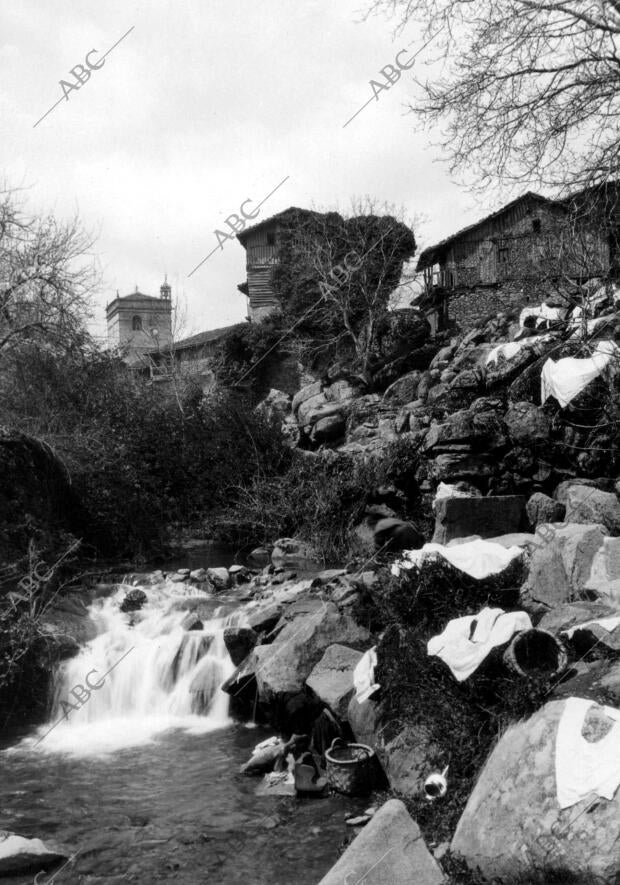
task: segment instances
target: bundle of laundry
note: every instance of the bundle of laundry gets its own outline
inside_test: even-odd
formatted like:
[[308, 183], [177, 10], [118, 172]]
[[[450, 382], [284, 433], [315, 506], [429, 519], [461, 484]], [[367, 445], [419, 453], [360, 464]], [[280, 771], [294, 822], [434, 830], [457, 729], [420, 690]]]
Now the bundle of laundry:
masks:
[[[611, 801], [620, 785], [620, 710], [606, 706], [600, 707], [590, 700], [570, 696], [566, 701], [557, 729], [555, 752], [555, 766], [557, 797], [561, 809], [569, 808], [593, 793]], [[602, 717], [605, 724], [604, 734], [597, 740], [587, 740], [583, 734], [586, 716], [593, 706]]]
[[429, 655], [438, 657], [447, 664], [458, 682], [463, 682], [481, 665], [493, 648], [509, 642], [516, 633], [533, 628], [531, 621], [526, 612], [516, 612], [506, 613], [502, 609], [485, 607], [476, 616], [467, 616], [451, 620], [442, 633], [431, 638], [426, 646]]
[[544, 302], [537, 306], [529, 306], [522, 309], [519, 319], [519, 324], [523, 329], [525, 322], [529, 317], [533, 317], [535, 321], [534, 326], [536, 328], [547, 321], [553, 323], [557, 322], [563, 318], [564, 308], [560, 307], [550, 307]]
[[487, 354], [485, 362], [486, 366], [497, 363], [500, 357], [507, 361], [512, 359], [525, 347], [548, 340], [553, 336], [550, 335], [539, 335], [497, 345]]
[[548, 359], [544, 364], [541, 375], [541, 402], [544, 404], [549, 396], [554, 396], [563, 409], [596, 378], [613, 367], [613, 363], [620, 356], [620, 352], [614, 341], [606, 340], [598, 343], [591, 357], [582, 359], [570, 357], [555, 361]]
[[427, 560], [442, 558], [459, 570], [464, 572], [474, 578], [480, 580], [503, 571], [515, 560], [523, 556], [522, 548], [514, 546], [506, 547], [497, 543], [478, 538], [455, 546], [446, 546], [435, 543], [426, 543], [420, 550], [404, 550], [402, 559], [392, 564], [391, 569], [392, 574], [399, 577], [403, 571], [416, 567], [421, 568]]
[[576, 338], [593, 335], [595, 331], [602, 332], [605, 328], [615, 326], [617, 319], [615, 312], [594, 318], [584, 317], [584, 313], [581, 307], [577, 307], [573, 312], [569, 325], [569, 329], [573, 329], [570, 338]]
[[583, 630], [587, 630], [589, 626], [597, 625], [609, 632], [614, 632], [620, 625], [620, 615], [615, 616], [609, 616], [601, 618], [589, 620], [571, 627], [561, 632], [571, 639], [575, 632]]
[[471, 497], [473, 496], [471, 492], [460, 489], [455, 485], [440, 482], [437, 488], [432, 504], [433, 511], [435, 508], [436, 502], [444, 498], [461, 497]]
[[366, 652], [360, 659], [354, 669], [353, 678], [357, 701], [361, 704], [371, 696], [380, 686], [375, 681], [374, 671], [377, 664], [376, 646]]

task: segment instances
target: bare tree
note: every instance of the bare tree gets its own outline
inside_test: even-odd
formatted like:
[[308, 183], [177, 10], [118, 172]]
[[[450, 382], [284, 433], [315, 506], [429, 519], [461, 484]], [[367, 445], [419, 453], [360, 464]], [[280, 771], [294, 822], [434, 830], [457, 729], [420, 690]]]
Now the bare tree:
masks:
[[68, 222], [57, 221], [53, 216], [39, 217], [28, 214], [19, 200], [15, 190], [4, 188], [0, 193], [0, 354], [27, 341], [44, 341], [62, 348], [69, 348], [86, 340], [85, 321], [90, 313], [90, 300], [98, 280], [93, 261], [88, 253], [93, 243], [76, 218]]
[[620, 0], [370, 0], [370, 12], [385, 12], [399, 17], [398, 33], [409, 23], [420, 35], [420, 44], [428, 43], [430, 69], [427, 79], [416, 78], [419, 93], [411, 109], [422, 114], [431, 125], [443, 125], [442, 143], [454, 171], [474, 173], [480, 186], [499, 181], [534, 181], [552, 186], [587, 186], [609, 181], [618, 174], [620, 149], [620, 57], [617, 44], [620, 37]]

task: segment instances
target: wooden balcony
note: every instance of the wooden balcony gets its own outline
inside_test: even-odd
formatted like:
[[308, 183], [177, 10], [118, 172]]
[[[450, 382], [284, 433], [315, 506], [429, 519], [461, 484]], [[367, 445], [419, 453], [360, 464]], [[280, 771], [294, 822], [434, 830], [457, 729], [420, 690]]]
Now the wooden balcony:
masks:
[[275, 245], [269, 245], [261, 244], [248, 246], [246, 254], [246, 266], [248, 267], [273, 265], [277, 263], [277, 250]]

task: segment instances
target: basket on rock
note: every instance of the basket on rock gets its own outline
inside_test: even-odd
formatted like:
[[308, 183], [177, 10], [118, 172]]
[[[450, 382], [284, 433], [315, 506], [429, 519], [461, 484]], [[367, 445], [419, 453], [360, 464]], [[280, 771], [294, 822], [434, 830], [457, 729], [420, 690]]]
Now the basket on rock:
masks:
[[335, 738], [330, 747], [325, 753], [327, 777], [330, 785], [336, 791], [350, 795], [366, 795], [371, 792], [373, 783], [374, 752], [372, 748], [366, 745], [357, 743], [348, 743], [340, 738]]

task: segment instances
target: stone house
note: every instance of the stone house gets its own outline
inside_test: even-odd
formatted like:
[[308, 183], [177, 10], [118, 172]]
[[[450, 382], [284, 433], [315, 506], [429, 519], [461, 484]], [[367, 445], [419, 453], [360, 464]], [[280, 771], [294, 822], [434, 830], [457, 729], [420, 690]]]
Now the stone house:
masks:
[[492, 313], [519, 309], [532, 301], [537, 303], [558, 290], [558, 283], [567, 278], [580, 282], [594, 277], [607, 276], [613, 265], [613, 241], [608, 230], [584, 210], [588, 200], [584, 192], [581, 196], [583, 212], [576, 215], [574, 197], [569, 201], [553, 200], [528, 191], [490, 215], [426, 249], [420, 254], [416, 269], [424, 275], [424, 294], [418, 303], [425, 311], [435, 331], [445, 328], [451, 318], [464, 328], [474, 325]]

